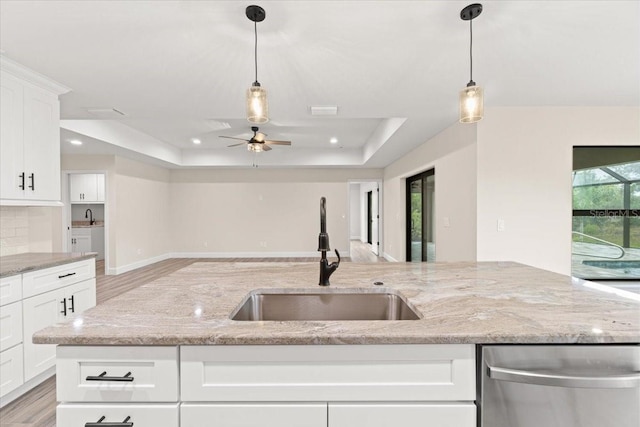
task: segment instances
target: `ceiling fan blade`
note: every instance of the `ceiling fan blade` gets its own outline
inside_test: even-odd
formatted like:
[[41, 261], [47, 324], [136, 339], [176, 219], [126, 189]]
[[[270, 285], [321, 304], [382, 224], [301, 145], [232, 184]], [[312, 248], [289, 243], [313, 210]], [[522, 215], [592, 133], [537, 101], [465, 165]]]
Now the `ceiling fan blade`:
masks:
[[265, 140], [266, 134], [259, 132], [258, 131], [253, 139], [258, 142], [262, 142]]
[[249, 140], [242, 138], [233, 137], [227, 136], [222, 136], [222, 135], [218, 137], [223, 138], [239, 140], [247, 142], [249, 142]]
[[284, 145], [289, 146], [291, 145], [291, 141], [280, 141], [274, 140], [276, 141], [268, 140], [264, 142], [266, 143], [264, 144], [277, 145]]
[[265, 144], [263, 144], [262, 149], [264, 151], [268, 151], [272, 150], [272, 148]]
[[244, 145], [247, 143], [245, 142], [241, 143], [239, 143], [226, 146], [229, 147], [233, 147], [237, 146]]

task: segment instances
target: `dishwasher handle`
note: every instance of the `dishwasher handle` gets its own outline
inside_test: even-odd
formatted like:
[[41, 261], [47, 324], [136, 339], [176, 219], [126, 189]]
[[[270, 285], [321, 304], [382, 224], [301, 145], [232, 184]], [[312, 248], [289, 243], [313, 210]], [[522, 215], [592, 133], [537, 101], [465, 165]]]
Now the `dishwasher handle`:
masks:
[[502, 381], [536, 385], [562, 387], [567, 388], [592, 388], [605, 389], [636, 388], [640, 387], [640, 372], [634, 372], [622, 375], [596, 376], [598, 375], [586, 376], [567, 375], [559, 373], [519, 370], [491, 366], [487, 364], [486, 372], [488, 377], [498, 381]]

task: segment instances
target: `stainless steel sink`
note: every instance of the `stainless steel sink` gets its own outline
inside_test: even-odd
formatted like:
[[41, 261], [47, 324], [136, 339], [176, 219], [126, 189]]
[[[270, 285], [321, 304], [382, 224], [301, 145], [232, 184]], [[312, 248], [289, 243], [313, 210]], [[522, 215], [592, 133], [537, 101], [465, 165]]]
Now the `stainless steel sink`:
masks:
[[286, 321], [337, 320], [343, 321], [364, 320], [417, 320], [421, 317], [412, 309], [404, 298], [398, 294], [390, 291], [378, 292], [346, 292], [342, 290], [312, 291], [303, 291], [288, 293], [278, 293], [267, 290], [256, 290], [247, 295], [241, 304], [231, 315], [231, 320], [242, 321]]

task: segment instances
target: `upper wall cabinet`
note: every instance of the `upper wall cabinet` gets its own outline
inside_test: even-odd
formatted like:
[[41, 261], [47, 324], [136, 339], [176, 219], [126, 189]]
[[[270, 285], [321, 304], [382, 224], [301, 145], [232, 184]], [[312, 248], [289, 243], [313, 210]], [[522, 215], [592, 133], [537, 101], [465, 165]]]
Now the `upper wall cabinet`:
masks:
[[104, 174], [72, 174], [70, 177], [70, 201], [73, 203], [104, 203], [105, 199], [105, 179]]
[[0, 205], [52, 205], [59, 204], [61, 196], [60, 179], [60, 109], [58, 96], [70, 90], [2, 56], [1, 56], [0, 92]]

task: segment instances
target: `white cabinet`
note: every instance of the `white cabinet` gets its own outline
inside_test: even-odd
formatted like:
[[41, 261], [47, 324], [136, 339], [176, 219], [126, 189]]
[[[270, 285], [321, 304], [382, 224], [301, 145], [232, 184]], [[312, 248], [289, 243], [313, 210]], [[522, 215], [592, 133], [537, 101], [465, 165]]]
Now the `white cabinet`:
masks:
[[0, 73], [1, 98], [0, 121], [1, 136], [0, 143], [0, 167], [1, 171], [0, 190], [0, 204], [44, 205], [60, 201], [60, 145], [59, 126], [60, 114], [58, 95], [65, 93], [68, 89], [1, 56], [2, 71]]
[[25, 314], [24, 323], [24, 337], [25, 379], [27, 380], [55, 365], [56, 359], [56, 345], [32, 344], [31, 336], [37, 331], [64, 320], [96, 305], [96, 283], [94, 278], [28, 298], [23, 301], [23, 310]]
[[12, 347], [22, 342], [23, 327], [22, 320], [22, 305], [20, 301], [5, 305], [0, 308], [0, 351], [3, 351]]
[[[58, 426], [71, 427], [86, 427], [92, 425], [119, 426], [124, 427], [128, 426], [143, 427], [179, 427], [179, 412], [178, 403], [173, 404], [141, 404], [119, 405], [111, 404], [107, 405], [99, 404], [62, 404], [57, 407], [56, 421]], [[200, 423], [199, 427], [204, 424]]]
[[440, 427], [476, 427], [475, 345], [363, 345], [267, 346], [182, 346], [180, 355], [181, 407], [181, 422], [183, 427], [195, 427], [207, 419], [221, 419], [229, 422], [220, 425], [236, 427], [259, 425], [273, 426], [382, 427], [434, 425]]
[[0, 184], [0, 199], [22, 199], [24, 195], [24, 186], [22, 182], [24, 175], [23, 118], [24, 114], [23, 99], [23, 82], [7, 73], [0, 72]]
[[181, 396], [184, 401], [212, 402], [221, 401], [421, 401], [471, 401], [475, 399], [475, 349], [473, 345], [325, 345], [277, 346], [261, 345], [258, 352], [254, 346], [181, 346]]
[[221, 404], [201, 404], [183, 403], [181, 407], [181, 427], [203, 427], [203, 420], [216, 420], [217, 425], [228, 427], [327, 427], [327, 403], [272, 404], [268, 403], [263, 404], [255, 403]]
[[104, 174], [72, 174], [70, 177], [70, 201], [73, 203], [102, 203], [105, 199], [105, 183]]
[[56, 362], [56, 345], [33, 344], [32, 335], [37, 331], [80, 313], [96, 304], [95, 259], [83, 260], [0, 279], [0, 358], [1, 362], [0, 395], [2, 404], [12, 400], [35, 386], [44, 379]]
[[63, 306], [66, 302], [64, 288], [48, 292], [23, 300], [23, 307], [25, 315], [24, 328], [24, 335], [25, 379], [29, 379], [44, 371], [55, 364], [56, 355], [55, 350], [56, 345], [33, 344], [31, 338], [34, 332], [56, 323], [65, 317], [62, 313]]
[[71, 250], [73, 253], [77, 253], [92, 252], [92, 239], [91, 235], [72, 235], [71, 242]]
[[22, 345], [23, 337], [23, 328], [22, 321], [23, 317], [21, 300], [22, 296], [22, 275], [15, 275], [0, 279], [0, 396], [4, 395], [16, 389], [22, 385], [24, 381], [23, 372], [23, 349]]
[[408, 402], [406, 403], [329, 403], [328, 408], [329, 427], [390, 427], [401, 426], [405, 427], [418, 426], [430, 426], [447, 427], [476, 426], [476, 407], [473, 402], [459, 403], [440, 402], [436, 403], [422, 403]]
[[406, 426], [476, 427], [475, 345], [319, 345], [243, 346], [212, 346], [151, 347], [145, 346], [58, 346], [57, 384], [58, 414], [65, 411], [65, 426], [86, 419], [85, 410], [90, 407], [105, 413], [112, 407], [122, 408], [108, 420], [114, 422], [135, 409], [153, 403], [178, 405], [180, 427], [200, 427], [208, 424], [229, 427], [386, 427]]
[[24, 382], [23, 369], [23, 345], [17, 345], [7, 350], [0, 352], [0, 396], [4, 396], [22, 386]]
[[92, 346], [88, 347], [58, 346], [57, 379], [57, 397], [59, 401], [78, 402], [177, 402], [179, 393], [178, 378], [178, 347], [145, 346], [133, 347], [118, 347]]
[[0, 306], [12, 303], [18, 301], [22, 300], [22, 275], [19, 274], [17, 275], [0, 278]]

